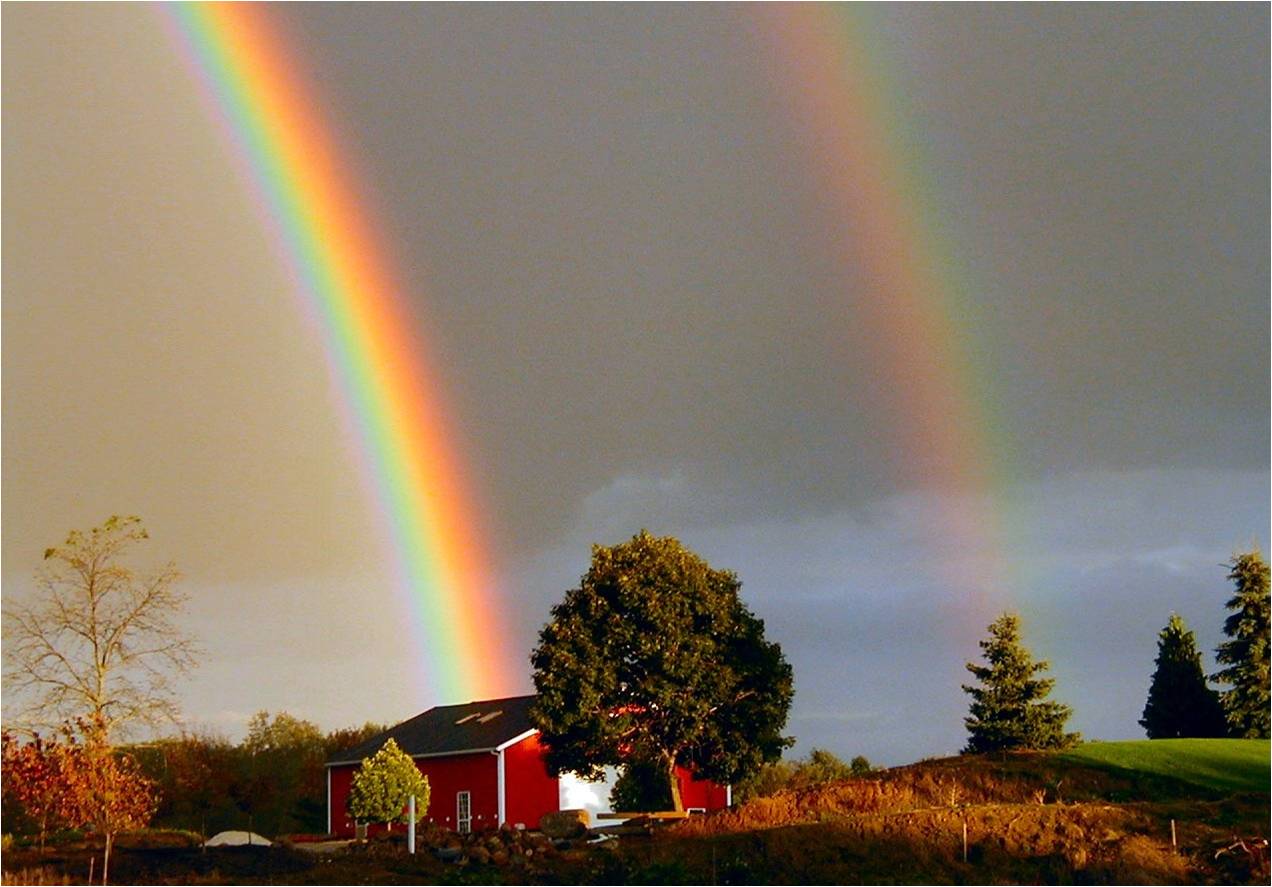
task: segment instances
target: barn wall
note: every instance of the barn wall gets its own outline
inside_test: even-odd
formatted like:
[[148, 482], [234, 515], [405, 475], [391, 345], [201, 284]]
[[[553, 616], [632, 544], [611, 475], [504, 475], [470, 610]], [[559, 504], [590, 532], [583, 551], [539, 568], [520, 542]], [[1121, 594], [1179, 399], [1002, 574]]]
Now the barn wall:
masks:
[[[496, 827], [498, 822], [497, 778], [497, 757], [490, 752], [434, 758], [416, 759], [417, 768], [428, 778], [430, 786], [430, 807], [421, 813], [421, 823], [430, 821], [452, 830], [456, 827], [456, 796], [459, 791], [468, 790], [471, 795], [472, 827], [474, 831]], [[352, 837], [355, 833], [355, 824], [345, 809], [353, 775], [359, 765], [331, 766], [331, 821], [333, 833], [342, 837]], [[368, 831], [373, 834], [383, 831], [383, 826], [373, 824]], [[405, 826], [394, 826], [396, 830]]]
[[423, 819], [452, 830], [456, 828], [456, 796], [459, 791], [468, 790], [471, 795], [472, 829], [476, 831], [498, 827], [497, 756], [488, 751], [474, 754], [433, 758], [417, 759], [417, 766], [429, 778], [431, 801]]
[[677, 771], [682, 801], [684, 808], [703, 808], [707, 810], [724, 809], [727, 805], [727, 788], [712, 781], [695, 779], [691, 771], [683, 767], [678, 767]]
[[506, 823], [514, 826], [522, 822], [527, 829], [538, 829], [540, 817], [545, 813], [556, 811], [559, 807], [559, 787], [557, 778], [549, 775], [542, 758], [542, 748], [537, 733], [505, 749], [505, 773]]

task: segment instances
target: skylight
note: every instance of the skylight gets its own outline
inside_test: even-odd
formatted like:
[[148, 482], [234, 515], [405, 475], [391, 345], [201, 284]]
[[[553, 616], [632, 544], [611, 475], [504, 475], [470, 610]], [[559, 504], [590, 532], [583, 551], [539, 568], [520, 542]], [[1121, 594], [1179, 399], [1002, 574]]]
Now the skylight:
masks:
[[502, 714], [502, 710], [498, 710], [490, 713], [485, 714], [478, 718], [478, 723], [487, 723], [493, 720]]

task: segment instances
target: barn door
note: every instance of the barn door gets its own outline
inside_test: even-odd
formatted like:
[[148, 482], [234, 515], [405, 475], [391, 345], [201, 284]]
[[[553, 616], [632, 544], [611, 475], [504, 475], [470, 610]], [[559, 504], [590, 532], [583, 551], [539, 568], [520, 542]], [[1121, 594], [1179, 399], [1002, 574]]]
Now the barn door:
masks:
[[469, 791], [461, 791], [457, 793], [456, 809], [457, 813], [456, 818], [456, 829], [458, 833], [463, 834], [471, 833], [471, 799]]

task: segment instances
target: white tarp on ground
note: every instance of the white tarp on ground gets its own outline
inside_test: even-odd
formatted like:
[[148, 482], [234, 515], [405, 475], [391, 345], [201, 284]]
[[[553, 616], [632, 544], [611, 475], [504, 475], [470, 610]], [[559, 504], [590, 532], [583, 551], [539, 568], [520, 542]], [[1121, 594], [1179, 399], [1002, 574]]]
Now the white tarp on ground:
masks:
[[247, 845], [258, 846], [269, 846], [272, 842], [262, 836], [253, 832], [234, 830], [220, 832], [206, 841], [204, 845], [209, 847], [224, 846], [243, 846]]

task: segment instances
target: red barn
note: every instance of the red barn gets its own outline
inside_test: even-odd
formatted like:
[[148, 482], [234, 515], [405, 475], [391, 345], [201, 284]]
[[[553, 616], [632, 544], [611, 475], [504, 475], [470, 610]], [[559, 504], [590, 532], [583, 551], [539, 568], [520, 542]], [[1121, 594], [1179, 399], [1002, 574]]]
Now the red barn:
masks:
[[[411, 757], [430, 783], [430, 803], [420, 819], [460, 832], [475, 831], [510, 824], [537, 829], [541, 815], [560, 809], [561, 788], [559, 778], [549, 775], [541, 755], [538, 731], [530, 724], [529, 711], [535, 697], [530, 695], [433, 708], [392, 728], [327, 762], [328, 833], [352, 837], [356, 827], [346, 808], [352, 778], [362, 761], [377, 752], [390, 737]], [[694, 780], [687, 770], [681, 773], [682, 800], [687, 808], [718, 809], [729, 804], [729, 789], [705, 780]]]

